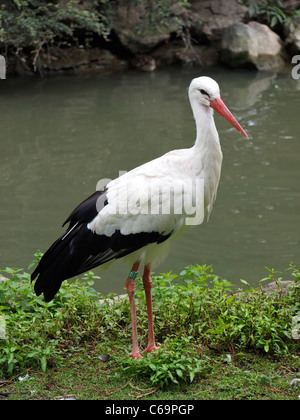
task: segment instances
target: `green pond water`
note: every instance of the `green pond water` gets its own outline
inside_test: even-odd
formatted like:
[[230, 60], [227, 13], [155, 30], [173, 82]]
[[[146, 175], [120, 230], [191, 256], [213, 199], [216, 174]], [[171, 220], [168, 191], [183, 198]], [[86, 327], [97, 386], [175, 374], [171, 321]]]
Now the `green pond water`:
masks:
[[[63, 231], [61, 225], [75, 206], [92, 193], [101, 178], [116, 178], [120, 171], [129, 170], [170, 150], [192, 146], [195, 138], [195, 127], [187, 95], [187, 88], [192, 78], [202, 75], [208, 75], [216, 79], [220, 85], [222, 98], [249, 135], [249, 141], [243, 137], [219, 115], [215, 116], [224, 156], [221, 179], [216, 202], [210, 220], [190, 230], [174, 242], [169, 257], [156, 269], [156, 273], [171, 271], [178, 273], [188, 264], [211, 264], [217, 274], [239, 286], [241, 277], [255, 285], [266, 273], [265, 266], [285, 271], [291, 261], [299, 263], [299, 235], [300, 183], [299, 176], [300, 134], [300, 81], [294, 80], [290, 74], [278, 74], [259, 72], [238, 72], [220, 68], [194, 69], [180, 69], [172, 68], [150, 73], [127, 72], [87, 77], [57, 77], [48, 79], [30, 78], [1, 81], [0, 92], [0, 201], [0, 267], [27, 268], [38, 248], [44, 252]], [[103, 293], [113, 292], [124, 293], [124, 284], [129, 268], [118, 262], [105, 271], [93, 270], [103, 278], [97, 282], [96, 288]]]

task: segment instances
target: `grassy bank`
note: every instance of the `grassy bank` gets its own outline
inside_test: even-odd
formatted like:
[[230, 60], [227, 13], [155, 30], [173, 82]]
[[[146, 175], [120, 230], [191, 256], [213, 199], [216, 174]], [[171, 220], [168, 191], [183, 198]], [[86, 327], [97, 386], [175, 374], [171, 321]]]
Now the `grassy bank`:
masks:
[[[189, 266], [179, 276], [169, 273], [154, 277], [153, 297], [156, 339], [162, 346], [156, 355], [151, 354], [136, 362], [129, 357], [131, 337], [129, 304], [127, 299], [117, 299], [112, 302], [111, 296], [103, 297], [91, 287], [96, 279], [92, 272], [72, 283], [64, 282], [59, 293], [52, 302], [46, 303], [33, 293], [28, 274], [22, 270], [5, 269], [0, 274], [10, 279], [0, 283], [0, 336], [5, 337], [0, 340], [0, 399], [52, 399], [67, 395], [77, 399], [242, 399], [296, 399], [300, 392], [299, 382], [292, 380], [299, 378], [299, 340], [295, 340], [295, 324], [291, 323], [299, 311], [299, 271], [292, 266], [284, 275], [285, 280], [291, 277], [295, 284], [284, 289], [280, 278], [276, 278], [275, 291], [269, 292], [243, 284], [243, 290], [237, 290], [227, 281], [214, 274], [210, 266]], [[137, 293], [137, 315], [140, 346], [145, 347], [147, 339], [147, 319], [144, 295], [139, 281]], [[276, 274], [272, 269], [266, 280], [274, 281]]]

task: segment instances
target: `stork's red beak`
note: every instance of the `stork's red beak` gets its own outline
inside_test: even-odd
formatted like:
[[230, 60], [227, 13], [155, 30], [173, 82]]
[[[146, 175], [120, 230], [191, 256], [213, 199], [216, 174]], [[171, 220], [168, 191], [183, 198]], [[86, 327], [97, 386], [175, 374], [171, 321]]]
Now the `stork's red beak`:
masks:
[[210, 100], [211, 107], [216, 111], [230, 123], [234, 127], [242, 134], [247, 138], [249, 138], [247, 134], [231, 113], [224, 103], [220, 97], [214, 100]]

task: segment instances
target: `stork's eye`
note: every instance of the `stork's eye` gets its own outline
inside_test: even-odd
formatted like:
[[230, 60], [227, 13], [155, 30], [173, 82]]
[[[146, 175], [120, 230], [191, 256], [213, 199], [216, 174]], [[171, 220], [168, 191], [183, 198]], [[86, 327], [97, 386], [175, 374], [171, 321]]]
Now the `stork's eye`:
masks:
[[209, 95], [205, 90], [201, 89], [200, 90], [199, 89], [200, 93], [209, 97]]

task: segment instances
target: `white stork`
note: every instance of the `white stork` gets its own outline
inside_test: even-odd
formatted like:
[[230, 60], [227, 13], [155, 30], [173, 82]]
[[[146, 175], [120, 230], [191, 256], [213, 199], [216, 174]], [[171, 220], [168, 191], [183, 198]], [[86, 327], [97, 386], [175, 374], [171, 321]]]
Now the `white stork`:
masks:
[[52, 300], [64, 280], [80, 274], [97, 266], [113, 262], [117, 259], [126, 259], [132, 268], [125, 283], [130, 303], [132, 326], [132, 357], [136, 359], [141, 357], [138, 346], [135, 301], [135, 280], [140, 263], [144, 265], [143, 282], [146, 297], [148, 318], [148, 343], [144, 352], [150, 352], [158, 348], [155, 343], [152, 314], [151, 287], [152, 289], [151, 267], [157, 265], [167, 253], [170, 241], [188, 228], [187, 219], [192, 214], [183, 207], [181, 212], [175, 211], [176, 205], [184, 200], [197, 205], [197, 191], [188, 180], [204, 179], [203, 198], [198, 201], [208, 216], [215, 200], [221, 171], [222, 153], [213, 115], [214, 109], [248, 139], [247, 135], [220, 98], [219, 85], [212, 79], [205, 76], [193, 79], [189, 87], [189, 98], [196, 124], [197, 137], [194, 146], [190, 148], [171, 151], [158, 158], [140, 166], [112, 181], [81, 203], [70, 215], [64, 224], [69, 222], [68, 230], [47, 250], [30, 278], [37, 278], [34, 288], [37, 295], [43, 293], [46, 301]]

